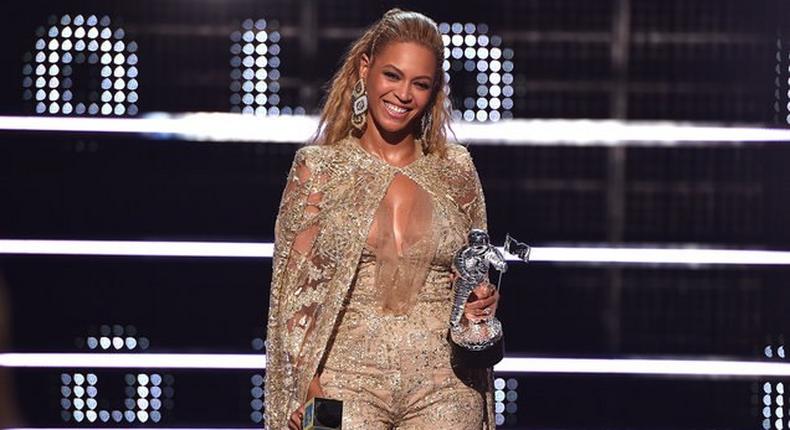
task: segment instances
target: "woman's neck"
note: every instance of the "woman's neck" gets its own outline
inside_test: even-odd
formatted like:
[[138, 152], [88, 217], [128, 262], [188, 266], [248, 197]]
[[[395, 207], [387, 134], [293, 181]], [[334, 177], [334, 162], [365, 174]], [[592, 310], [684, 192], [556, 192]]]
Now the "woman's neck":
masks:
[[419, 155], [415, 143], [415, 139], [411, 133], [401, 133], [400, 135], [390, 134], [384, 134], [373, 124], [369, 123], [367, 128], [360, 138], [360, 144], [365, 150], [389, 164], [400, 167], [404, 167], [414, 161]]

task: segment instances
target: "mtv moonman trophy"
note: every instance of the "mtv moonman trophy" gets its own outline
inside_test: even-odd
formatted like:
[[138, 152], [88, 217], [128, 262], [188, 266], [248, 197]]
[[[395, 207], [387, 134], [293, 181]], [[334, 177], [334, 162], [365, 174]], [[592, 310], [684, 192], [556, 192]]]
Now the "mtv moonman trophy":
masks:
[[494, 317], [488, 318], [481, 322], [470, 322], [466, 325], [462, 325], [462, 318], [465, 305], [472, 291], [482, 282], [489, 280], [488, 275], [489, 266], [493, 265], [501, 274], [507, 270], [507, 265], [504, 257], [497, 248], [490, 244], [489, 237], [485, 231], [478, 229], [472, 229], [468, 235], [468, 244], [459, 250], [454, 257], [453, 265], [457, 275], [454, 282], [454, 303], [451, 315], [450, 337], [455, 344], [469, 351], [481, 351], [489, 348], [502, 338], [502, 327], [500, 321]]
[[[455, 347], [457, 359], [468, 366], [478, 367], [487, 367], [501, 360], [504, 346], [493, 348], [503, 337], [501, 322], [493, 316], [482, 322], [470, 322], [465, 326], [461, 323], [464, 307], [472, 291], [483, 281], [488, 281], [489, 266], [493, 266], [499, 272], [499, 281], [496, 286], [498, 290], [502, 274], [508, 269], [504, 256], [491, 244], [487, 233], [479, 229], [472, 229], [468, 236], [468, 244], [456, 253], [453, 263], [457, 276], [454, 283], [455, 295], [451, 319], [450, 338], [460, 349]], [[517, 241], [508, 234], [505, 241], [504, 250], [528, 263], [531, 249], [527, 244]]]

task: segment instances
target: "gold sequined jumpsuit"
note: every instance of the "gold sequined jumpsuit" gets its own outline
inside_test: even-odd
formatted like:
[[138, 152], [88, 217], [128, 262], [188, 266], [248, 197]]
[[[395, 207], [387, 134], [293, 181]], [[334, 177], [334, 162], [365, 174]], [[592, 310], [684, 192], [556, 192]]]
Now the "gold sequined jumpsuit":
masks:
[[422, 154], [408, 166], [393, 167], [364, 150], [357, 139], [350, 137], [334, 145], [306, 146], [297, 152], [282, 199], [275, 228], [275, 253], [267, 329], [266, 426], [272, 430], [284, 430], [290, 415], [306, 401], [310, 381], [318, 374], [326, 396], [344, 401], [344, 429], [386, 430], [393, 429], [458, 429], [493, 430], [492, 369], [466, 369], [453, 371], [447, 337], [452, 299], [449, 270], [453, 255], [465, 242], [470, 228], [486, 228], [485, 204], [477, 172], [466, 148], [449, 143], [445, 157], [436, 153]]
[[[419, 236], [403, 257], [391, 259], [381, 258], [387, 246], [395, 246], [391, 227], [394, 210], [386, 206], [386, 196], [376, 216], [373, 229], [376, 245], [365, 244], [349, 294], [320, 373], [320, 382], [327, 397], [344, 401], [343, 428], [347, 430], [432, 429], [479, 430], [484, 419], [485, 407], [485, 386], [451, 367], [451, 349], [447, 337], [451, 305], [451, 250], [426, 241], [438, 242], [439, 234], [419, 232], [421, 223], [426, 230], [440, 231], [447, 220], [431, 216], [433, 205], [429, 196], [405, 176], [398, 175], [393, 182], [415, 189], [410, 190], [411, 200], [419, 200], [421, 195], [428, 202], [423, 208], [415, 207], [408, 211], [410, 229]], [[401, 312], [389, 312], [381, 297], [386, 291], [399, 288], [395, 304], [405, 302], [409, 306], [401, 306]], [[393, 283], [418, 282], [413, 292], [406, 286], [388, 285], [385, 276]], [[396, 265], [388, 272], [381, 266]]]

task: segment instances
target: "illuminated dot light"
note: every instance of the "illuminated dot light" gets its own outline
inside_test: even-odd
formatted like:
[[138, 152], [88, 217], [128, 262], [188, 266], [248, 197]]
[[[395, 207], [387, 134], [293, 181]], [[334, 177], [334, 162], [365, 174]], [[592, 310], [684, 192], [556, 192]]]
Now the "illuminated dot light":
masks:
[[171, 375], [161, 375], [157, 373], [140, 373], [138, 374], [127, 374], [124, 379], [127, 385], [124, 417], [127, 422], [136, 422], [145, 423], [149, 421], [156, 423], [161, 421], [163, 407], [172, 408], [173, 391], [172, 386], [174, 379]]
[[[265, 391], [264, 386], [265, 379], [263, 375], [259, 373], [254, 373], [250, 379], [252, 387], [250, 391], [251, 395], [250, 405], [251, 409], [250, 418], [253, 423], [260, 424], [264, 422], [264, 402], [263, 400]], [[251, 345], [253, 350], [265, 352], [265, 342], [262, 336], [257, 336], [252, 339]], [[261, 332], [265, 332], [265, 327], [261, 327], [257, 330]]]
[[260, 374], [254, 374], [251, 378], [252, 387], [250, 392], [252, 399], [250, 403], [252, 410], [250, 416], [251, 421], [258, 424], [262, 423], [264, 419], [264, 403], [263, 399], [264, 393], [264, 377]]
[[453, 109], [453, 119], [474, 122], [497, 121], [503, 118], [513, 118], [514, 75], [513, 50], [509, 48], [502, 48], [502, 37], [488, 34], [489, 27], [485, 24], [459, 23], [439, 23], [444, 46], [444, 59], [442, 67], [444, 71], [448, 95], [450, 91], [449, 84], [452, 72], [466, 71], [475, 74], [477, 92], [473, 95], [465, 95], [461, 103], [462, 109]]
[[105, 415], [96, 410], [98, 405], [96, 398], [97, 394], [96, 386], [98, 379], [94, 373], [63, 373], [60, 378], [61, 386], [61, 401], [62, 411], [61, 415], [65, 421], [73, 420], [78, 423], [85, 422], [95, 422]]
[[[790, 124], [790, 50], [787, 51], [786, 57], [783, 52], [784, 48], [783, 44], [782, 37], [777, 37], [776, 50], [776, 56], [777, 64], [775, 68], [776, 75], [775, 80], [775, 95], [774, 108], [776, 116], [776, 122], [778, 122], [780, 112], [782, 112], [782, 74], [783, 70], [787, 70], [788, 74], [787, 83], [788, 84], [787, 99], [786, 112], [788, 112], [785, 123]], [[783, 67], [782, 64], [783, 60], [787, 60], [787, 68]]]
[[99, 379], [94, 373], [64, 373], [60, 375], [61, 381], [61, 416], [65, 422], [74, 421], [78, 423], [86, 422], [145, 423], [150, 422], [157, 423], [162, 420], [162, 409], [173, 409], [174, 381], [173, 375], [153, 373], [126, 374], [124, 378], [125, 384], [125, 391], [124, 410], [99, 410], [97, 383]]
[[233, 32], [230, 37], [232, 44], [230, 49], [231, 57], [230, 63], [231, 69], [230, 100], [231, 112], [253, 115], [267, 115], [271, 116], [288, 115], [305, 115], [305, 110], [301, 107], [293, 108], [281, 105], [280, 92], [281, 34], [275, 21], [246, 19], [242, 24], [242, 30]]
[[[64, 373], [60, 375], [61, 382], [61, 416], [64, 422], [74, 421], [79, 423], [86, 422], [144, 423], [148, 422], [159, 423], [162, 419], [162, 409], [173, 409], [174, 377], [167, 374], [149, 373], [126, 374], [124, 378], [125, 386], [124, 410], [98, 410], [97, 387], [98, 377], [92, 373]], [[99, 326], [98, 335], [77, 339], [77, 344], [92, 350], [108, 350], [112, 351], [129, 350], [146, 350], [150, 345], [150, 341], [144, 337], [137, 337], [137, 328], [132, 325], [123, 326], [119, 324]]]
[[81, 347], [86, 347], [90, 350], [101, 351], [118, 351], [125, 350], [129, 351], [138, 350], [146, 350], [150, 345], [150, 341], [145, 337], [137, 337], [137, 329], [132, 325], [123, 326], [119, 324], [113, 325], [101, 325], [97, 336], [88, 336], [86, 339], [78, 338], [76, 344]]
[[515, 378], [509, 378], [506, 380], [502, 378], [496, 378], [494, 381], [494, 407], [496, 426], [509, 426], [517, 424], [517, 404], [518, 396], [517, 392], [518, 382]]
[[[771, 382], [765, 381], [762, 386], [762, 408], [761, 412], [762, 420], [762, 428], [765, 430], [783, 430], [785, 427], [785, 413], [784, 409], [785, 403], [785, 388], [783, 382]], [[786, 360], [786, 354], [784, 345], [780, 343], [779, 345], [767, 345], [763, 350], [764, 357], [768, 359], [773, 359]], [[790, 428], [790, 421], [787, 421], [787, 427]]]
[[[139, 112], [137, 104], [139, 97], [137, 42], [126, 42], [124, 28], [112, 28], [110, 18], [106, 16], [99, 18], [95, 15], [64, 15], [60, 17], [51, 15], [47, 25], [36, 29], [34, 51], [24, 54], [22, 71], [23, 100], [32, 104], [35, 113], [41, 115], [134, 116]], [[99, 72], [90, 76], [100, 89], [95, 89], [86, 82], [74, 82], [75, 67], [81, 68], [88, 64]], [[75, 90], [75, 85], [86, 88], [84, 97], [79, 97], [80, 91]]]

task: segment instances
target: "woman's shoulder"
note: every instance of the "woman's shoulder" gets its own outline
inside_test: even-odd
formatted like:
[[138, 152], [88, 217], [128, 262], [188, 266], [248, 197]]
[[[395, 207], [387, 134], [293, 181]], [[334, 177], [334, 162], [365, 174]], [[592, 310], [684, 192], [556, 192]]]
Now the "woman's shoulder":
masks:
[[453, 142], [448, 142], [446, 148], [446, 157], [447, 162], [455, 165], [470, 166], [472, 165], [472, 157], [467, 147], [461, 144]]
[[326, 175], [332, 176], [341, 175], [349, 170], [348, 167], [354, 164], [354, 151], [350, 151], [344, 140], [335, 144], [329, 145], [313, 144], [309, 144], [299, 148], [296, 152], [294, 160], [294, 164], [306, 166], [312, 172], [321, 172]]
[[301, 158], [311, 158], [320, 157], [325, 154], [326, 154], [329, 147], [325, 145], [311, 144], [307, 144], [297, 149], [296, 153], [296, 157]]
[[456, 142], [448, 142], [446, 145], [448, 158], [467, 157], [469, 156], [469, 152], [466, 146]]
[[295, 154], [295, 161], [309, 165], [319, 164], [332, 158], [336, 152], [336, 151], [333, 145], [328, 145], [308, 144], [298, 149]]

